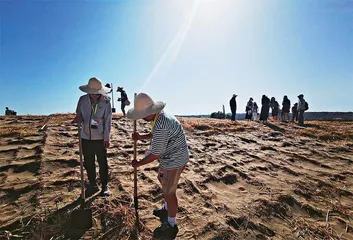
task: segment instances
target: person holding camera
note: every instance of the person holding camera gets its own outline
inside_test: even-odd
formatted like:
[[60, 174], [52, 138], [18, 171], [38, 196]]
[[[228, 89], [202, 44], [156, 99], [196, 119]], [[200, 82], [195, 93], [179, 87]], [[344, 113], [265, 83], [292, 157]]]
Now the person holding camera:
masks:
[[80, 97], [77, 105], [76, 114], [74, 121], [78, 124], [82, 124], [81, 136], [82, 142], [82, 147], [84, 159], [84, 166], [87, 172], [89, 183], [88, 190], [88, 195], [90, 195], [100, 191], [96, 182], [96, 171], [95, 158], [97, 157], [99, 168], [99, 172], [102, 188], [99, 196], [105, 197], [110, 195], [108, 188], [108, 172], [107, 149], [110, 145], [110, 136], [112, 120], [112, 112], [110, 98], [106, 95], [111, 89], [103, 86], [101, 81], [97, 78], [93, 77], [89, 81], [87, 85], [80, 86], [79, 89], [87, 94]]

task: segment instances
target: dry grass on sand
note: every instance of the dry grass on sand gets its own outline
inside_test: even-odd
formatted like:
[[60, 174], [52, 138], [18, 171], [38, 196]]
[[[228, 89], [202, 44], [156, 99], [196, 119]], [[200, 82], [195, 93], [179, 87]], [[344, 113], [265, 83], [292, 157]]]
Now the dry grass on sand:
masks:
[[[185, 130], [190, 151], [190, 161], [181, 178], [178, 191], [179, 205], [178, 225], [180, 230], [177, 239], [189, 240], [194, 239], [228, 240], [237, 239], [294, 239], [353, 239], [352, 219], [353, 215], [353, 122], [310, 121], [304, 128], [291, 123], [270, 123], [265, 125], [257, 122], [238, 121], [234, 124], [228, 120], [180, 118]], [[64, 239], [70, 213], [79, 206], [80, 183], [77, 127], [71, 123], [74, 115], [58, 114], [47, 116], [0, 117], [0, 239]], [[133, 201], [133, 171], [130, 165], [133, 152], [133, 145], [130, 137], [133, 129], [132, 122], [115, 115], [113, 119], [111, 146], [108, 153], [111, 198], [105, 200], [93, 195], [87, 201], [94, 214], [94, 228], [82, 233], [83, 239], [134, 239], [136, 234]], [[138, 172], [138, 189], [141, 230], [140, 239], [151, 239], [153, 230], [159, 225], [159, 220], [152, 215], [152, 210], [161, 204], [162, 198], [157, 176], [157, 163], [140, 168]], [[140, 142], [138, 146], [138, 157], [142, 159], [144, 151], [149, 147], [149, 142]], [[138, 132], [148, 132], [149, 124], [139, 120]]]

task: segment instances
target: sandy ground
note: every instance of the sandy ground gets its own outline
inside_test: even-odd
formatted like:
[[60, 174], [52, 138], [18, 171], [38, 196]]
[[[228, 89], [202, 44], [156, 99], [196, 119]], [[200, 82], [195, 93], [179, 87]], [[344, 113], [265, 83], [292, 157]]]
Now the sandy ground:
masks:
[[[190, 161], [181, 178], [178, 193], [179, 198], [178, 239], [348, 239], [353, 239], [353, 185], [353, 122], [311, 122], [304, 128], [288, 123], [271, 123], [267, 125], [256, 122], [239, 121], [234, 124], [227, 120], [197, 119], [180, 118], [185, 129], [190, 150]], [[0, 239], [63, 239], [65, 224], [72, 209], [77, 206], [80, 190], [77, 128], [70, 123], [73, 115], [53, 115], [45, 116], [0, 117]], [[86, 239], [129, 239], [127, 227], [134, 218], [134, 209], [132, 204], [133, 184], [133, 169], [129, 166], [133, 155], [133, 144], [130, 138], [132, 131], [132, 122], [115, 116], [113, 120], [111, 148], [107, 151], [110, 168], [110, 188], [113, 196], [108, 199], [92, 197], [88, 200], [94, 213], [95, 226], [82, 236]], [[161, 196], [157, 176], [158, 163], [153, 163], [139, 169], [138, 176], [139, 213], [142, 226], [141, 239], [151, 239], [153, 229], [158, 226], [159, 220], [152, 215], [152, 210], [161, 205]], [[140, 158], [149, 146], [149, 142], [139, 142], [138, 153]], [[139, 120], [138, 129], [139, 133], [147, 132], [150, 126]]]

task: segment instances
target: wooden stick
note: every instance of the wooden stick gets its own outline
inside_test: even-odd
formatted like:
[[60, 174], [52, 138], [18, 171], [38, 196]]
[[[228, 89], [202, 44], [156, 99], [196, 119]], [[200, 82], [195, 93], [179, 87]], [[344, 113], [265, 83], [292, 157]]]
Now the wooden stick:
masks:
[[[139, 228], [138, 209], [138, 205], [137, 188], [137, 168], [134, 168], [134, 204], [136, 215], [136, 223], [137, 231]], [[137, 142], [135, 139], [134, 141], [133, 149], [134, 153], [134, 160], [137, 160], [137, 152], [136, 150], [137, 146]], [[134, 120], [134, 134], [136, 134], [137, 130], [137, 122], [138, 121]], [[137, 95], [135, 92], [134, 96], [136, 99], [136, 95]]]
[[326, 216], [326, 223], [328, 223], [330, 215], [330, 210], [328, 210]]
[[46, 128], [46, 124], [45, 124], [41, 127], [40, 131], [42, 131]]

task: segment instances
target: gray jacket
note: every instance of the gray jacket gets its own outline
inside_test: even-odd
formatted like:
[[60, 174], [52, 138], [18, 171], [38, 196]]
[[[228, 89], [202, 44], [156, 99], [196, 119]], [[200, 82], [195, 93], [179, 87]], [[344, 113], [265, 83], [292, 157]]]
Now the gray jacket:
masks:
[[301, 99], [299, 99], [298, 104], [297, 110], [300, 111], [305, 111], [305, 99], [303, 98]]
[[[95, 112], [93, 107], [92, 107], [90, 98], [88, 94], [81, 96], [79, 100], [77, 105], [76, 114], [80, 116], [83, 121], [82, 126], [81, 134], [81, 138], [89, 140], [99, 140], [110, 141], [110, 137], [112, 118], [112, 111], [111, 107], [110, 98], [107, 96], [102, 95], [99, 101]], [[96, 124], [95, 128], [91, 128], [92, 121]]]

